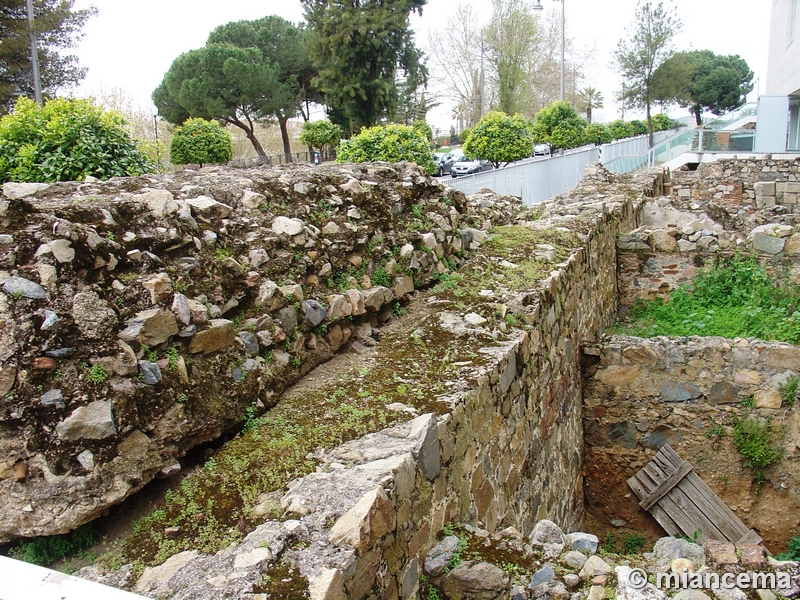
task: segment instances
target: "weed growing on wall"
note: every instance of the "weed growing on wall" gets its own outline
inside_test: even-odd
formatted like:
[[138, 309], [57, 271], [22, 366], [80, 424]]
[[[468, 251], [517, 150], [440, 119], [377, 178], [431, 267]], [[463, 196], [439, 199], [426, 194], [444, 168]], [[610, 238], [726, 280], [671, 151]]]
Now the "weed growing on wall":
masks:
[[777, 340], [796, 344], [800, 343], [800, 289], [794, 285], [779, 286], [752, 257], [738, 255], [707, 272], [699, 275], [689, 284], [673, 292], [666, 303], [661, 298], [638, 302], [631, 311], [631, 324], [622, 327], [626, 333], [642, 337], [692, 335], [734, 337], [755, 337], [765, 340]]

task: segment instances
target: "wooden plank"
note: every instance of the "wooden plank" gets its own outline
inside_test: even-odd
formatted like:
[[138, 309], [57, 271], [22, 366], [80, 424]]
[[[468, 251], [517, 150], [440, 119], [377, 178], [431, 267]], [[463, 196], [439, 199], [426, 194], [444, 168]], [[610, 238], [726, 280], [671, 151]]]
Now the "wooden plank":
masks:
[[695, 505], [698, 516], [703, 515], [709, 522], [713, 523], [723, 537], [713, 539], [723, 539], [732, 541], [742, 536], [746, 530], [736, 519], [732, 521], [721, 507], [724, 505], [713, 492], [695, 473], [691, 473], [678, 484], [679, 490]]
[[[660, 506], [656, 505], [650, 508], [650, 513], [663, 528], [668, 535], [673, 536], [680, 534], [681, 530], [668, 514]], [[646, 496], [647, 492], [642, 484], [634, 476], [628, 479], [627, 483], [639, 499]]]
[[737, 545], [748, 544], [761, 544], [762, 539], [752, 528], [742, 538], [735, 542]]
[[[699, 508], [710, 520], [714, 521], [718, 528], [724, 536], [725, 540], [734, 542], [746, 534], [748, 530], [735, 513], [731, 511], [696, 473], [692, 472], [682, 481], [679, 487], [688, 495], [694, 499]], [[662, 455], [673, 464], [681, 460], [674, 450], [666, 446], [664, 447], [669, 449]]]
[[[662, 498], [658, 503], [669, 515], [680, 528], [684, 535], [691, 538], [700, 529], [698, 541], [702, 543], [709, 539], [721, 535], [712, 523], [704, 518], [698, 519], [693, 513], [698, 512], [693, 510], [694, 506], [684, 494], [674, 488], [671, 492]], [[647, 473], [651, 474], [654, 481], [663, 480], [664, 474], [657, 465], [651, 462], [642, 469]]]
[[692, 469], [692, 465], [687, 462], [684, 462], [675, 470], [648, 495], [645, 499], [640, 502], [640, 506], [644, 509], [647, 510], [655, 504], [684, 478]]

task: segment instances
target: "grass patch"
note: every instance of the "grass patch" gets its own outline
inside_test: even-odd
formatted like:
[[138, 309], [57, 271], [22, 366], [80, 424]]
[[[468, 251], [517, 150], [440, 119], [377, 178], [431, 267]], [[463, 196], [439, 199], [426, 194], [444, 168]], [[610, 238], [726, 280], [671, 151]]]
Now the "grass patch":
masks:
[[660, 298], [638, 302], [631, 311], [631, 323], [621, 326], [622, 332], [641, 337], [692, 335], [734, 337], [755, 337], [765, 340], [778, 340], [800, 345], [800, 291], [796, 285], [777, 285], [755, 258], [737, 255], [700, 274], [689, 284], [673, 292], [666, 303]]
[[794, 375], [790, 375], [784, 384], [780, 385], [779, 390], [782, 400], [783, 406], [794, 406], [795, 404], [798, 390], [798, 386], [800, 383], [800, 377]]

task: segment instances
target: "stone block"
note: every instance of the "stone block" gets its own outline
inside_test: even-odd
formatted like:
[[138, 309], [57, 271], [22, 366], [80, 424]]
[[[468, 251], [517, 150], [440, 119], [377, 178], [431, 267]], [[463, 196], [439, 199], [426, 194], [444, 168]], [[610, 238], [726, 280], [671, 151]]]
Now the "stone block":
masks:
[[756, 544], [737, 544], [736, 549], [739, 555], [741, 566], [749, 570], [763, 570], [766, 566], [766, 555], [763, 547]]
[[72, 441], [83, 439], [100, 440], [117, 434], [110, 401], [102, 401], [98, 400], [74, 410], [70, 416], [56, 426], [56, 432], [61, 440]]
[[709, 561], [717, 566], [734, 565], [738, 565], [738, 559], [735, 547], [733, 543], [714, 540], [708, 540], [704, 545], [705, 550]]
[[363, 556], [375, 543], [379, 539], [395, 527], [395, 512], [390, 500], [382, 487], [378, 487], [363, 496], [356, 504], [335, 522], [329, 534], [329, 541], [334, 545], [346, 543], [353, 547], [359, 556]]
[[754, 182], [754, 191], [757, 197], [760, 196], [770, 195], [774, 196], [776, 193], [776, 182]]
[[752, 236], [753, 245], [756, 250], [769, 254], [777, 254], [781, 252], [785, 246], [786, 240], [783, 238], [776, 237], [762, 233], [754, 233]]
[[207, 354], [224, 348], [232, 344], [235, 339], [235, 328], [231, 321], [224, 319], [211, 319], [209, 328], [200, 332], [193, 337], [188, 349], [188, 353], [200, 353]]

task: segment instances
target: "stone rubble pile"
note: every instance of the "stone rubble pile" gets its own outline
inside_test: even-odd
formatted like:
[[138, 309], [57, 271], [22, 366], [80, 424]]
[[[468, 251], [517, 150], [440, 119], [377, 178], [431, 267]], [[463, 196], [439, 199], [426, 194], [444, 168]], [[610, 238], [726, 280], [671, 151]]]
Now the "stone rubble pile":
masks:
[[[659, 539], [649, 553], [625, 555], [600, 552], [598, 537], [589, 533], [576, 532], [565, 535], [554, 522], [543, 520], [538, 522], [527, 538], [514, 528], [510, 527], [495, 534], [467, 524], [462, 525], [460, 536], [447, 535], [427, 553], [423, 569], [428, 585], [435, 588], [440, 597], [452, 600], [464, 598], [528, 600], [603, 600], [607, 598], [634, 600], [666, 600], [669, 596], [685, 600], [706, 600], [712, 597], [722, 600], [744, 600], [749, 595], [740, 588], [681, 589], [661, 590], [654, 585], [658, 573], [686, 575], [686, 581], [691, 582], [691, 574], [783, 573], [791, 585], [785, 588], [755, 590], [758, 599], [794, 598], [800, 595], [800, 566], [797, 562], [775, 560], [759, 545], [736, 545], [727, 542], [709, 541], [701, 546], [687, 540], [668, 537]], [[517, 556], [516, 563], [511, 559], [500, 562], [492, 559], [493, 552], [504, 552], [504, 557]], [[533, 575], [521, 576], [519, 565], [529, 565]], [[640, 583], [634, 570], [641, 570], [648, 580]]]

